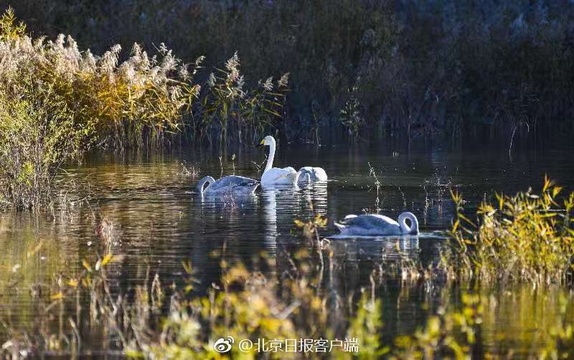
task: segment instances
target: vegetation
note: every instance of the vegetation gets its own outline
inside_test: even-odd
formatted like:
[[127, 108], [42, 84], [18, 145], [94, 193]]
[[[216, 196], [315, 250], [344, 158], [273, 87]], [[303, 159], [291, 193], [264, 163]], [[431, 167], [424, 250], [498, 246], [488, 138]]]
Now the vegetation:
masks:
[[[249, 270], [240, 262], [220, 254], [221, 279], [204, 290], [197, 291], [194, 267], [189, 263], [183, 264], [184, 274], [182, 280], [167, 287], [148, 267], [146, 281], [127, 294], [118, 291], [108, 276], [122, 257], [112, 255], [109, 244], [118, 242], [110, 219], [97, 224], [102, 243], [98, 248], [104, 255], [82, 259], [82, 272], [60, 271], [54, 279], [30, 286], [35, 301], [39, 304], [34, 327], [27, 329], [13, 325], [10, 317], [1, 320], [9, 340], [2, 345], [2, 356], [16, 358], [23, 355], [56, 354], [82, 354], [84, 337], [93, 336], [108, 354], [118, 353], [137, 358], [256, 358], [264, 353], [270, 358], [321, 358], [319, 339], [328, 340], [329, 356], [339, 359], [384, 357], [394, 359], [505, 357], [513, 355], [513, 349], [500, 345], [486, 347], [484, 336], [499, 345], [497, 334], [486, 334], [484, 330], [504, 311], [513, 311], [525, 292], [533, 297], [531, 288], [515, 291], [508, 287], [501, 288], [503, 293], [513, 293], [513, 300], [493, 296], [493, 282], [525, 282], [538, 286], [562, 281], [571, 264], [557, 262], [558, 254], [550, 254], [550, 249], [561, 248], [561, 252], [571, 257], [572, 249], [564, 246], [571, 242], [572, 230], [566, 213], [548, 211], [557, 204], [558, 187], [546, 179], [540, 197], [528, 192], [511, 197], [498, 196], [498, 209], [484, 203], [478, 211], [483, 224], [475, 230], [462, 226], [460, 220], [453, 224], [455, 258], [446, 256], [437, 268], [420, 269], [420, 264], [399, 260], [394, 264], [387, 259], [374, 266], [365, 285], [360, 292], [346, 292], [333, 285], [333, 276], [337, 277], [338, 260], [333, 257], [333, 244], [321, 238], [317, 230], [326, 225], [325, 217], [315, 216], [294, 221], [306, 242], [282, 255], [285, 266], [261, 253]], [[421, 305], [430, 312], [426, 322], [411, 332], [397, 335], [391, 342], [385, 341], [385, 315], [379, 295], [389, 280], [400, 280], [401, 291], [418, 293], [429, 287], [439, 294], [429, 298]], [[546, 358], [566, 358], [570, 356], [574, 342], [572, 327], [572, 294], [548, 292], [544, 297], [545, 306], [535, 311], [551, 311], [555, 314], [536, 326], [545, 340], [522, 355]], [[315, 339], [306, 353], [295, 344], [292, 353], [268, 350], [272, 347], [285, 349], [289, 345], [284, 339]], [[3, 276], [0, 286], [16, 286], [25, 272], [12, 264], [12, 271]], [[466, 290], [457, 289], [455, 283], [468, 283], [472, 276], [481, 281], [482, 286]], [[26, 263], [35, 266], [34, 256], [40, 256], [42, 243], [27, 253]], [[536, 239], [535, 245], [514, 238], [524, 234], [526, 239]], [[532, 257], [534, 250], [540, 255], [535, 264]], [[571, 197], [566, 202], [566, 210], [571, 211]], [[267, 350], [261, 350], [262, 342], [267, 341]], [[497, 230], [493, 230], [492, 221], [498, 221]], [[521, 308], [530, 309], [529, 304], [521, 304]], [[528, 316], [526, 321], [538, 321]], [[230, 350], [223, 356], [221, 350]]]
[[445, 254], [444, 262], [461, 276], [491, 283], [497, 281], [508, 282], [523, 281], [530, 282], [534, 286], [555, 283], [572, 283], [574, 266], [571, 259], [574, 252], [574, 225], [571, 220], [574, 204], [574, 192], [560, 203], [559, 196], [561, 188], [546, 178], [539, 195], [529, 190], [513, 196], [497, 195], [497, 203], [493, 205], [485, 202], [478, 209], [478, 226], [461, 212], [462, 198], [455, 193], [453, 197], [458, 207], [458, 216], [452, 228], [452, 236], [456, 242], [452, 252]]
[[[571, 60], [572, 14], [551, 2], [483, 2], [473, 6], [448, 0], [428, 4], [339, 0], [243, 2], [180, 1], [82, 2], [70, 7], [67, 1], [54, 1], [50, 10], [39, 13], [34, 1], [22, 0], [16, 11], [56, 40], [31, 35], [9, 8], [0, 18], [0, 203], [16, 209], [38, 209], [50, 204], [55, 177], [68, 161], [81, 161], [83, 154], [97, 146], [119, 149], [205, 140], [225, 144], [229, 141], [249, 142], [273, 128], [289, 137], [314, 141], [347, 133], [356, 140], [400, 131], [410, 142], [417, 137], [449, 134], [458, 139], [484, 126], [510, 135], [509, 156], [517, 131], [548, 128], [572, 133], [571, 113], [573, 107]], [[333, 244], [320, 238], [319, 230], [328, 223], [322, 215], [295, 221], [307, 242], [285, 255], [288, 266], [282, 268], [265, 257], [251, 269], [224, 257], [219, 259], [222, 276], [203, 293], [196, 291], [192, 264], [185, 264], [181, 282], [166, 286], [148, 269], [148, 280], [126, 295], [110, 282], [108, 270], [122, 258], [110, 253], [116, 232], [111, 221], [102, 216], [95, 230], [105, 248], [100, 256], [88, 253], [79, 272], [57, 269], [53, 279], [30, 280], [31, 271], [21, 271], [21, 264], [3, 264], [0, 297], [7, 299], [15, 291], [36, 303], [35, 322], [27, 329], [14, 324], [12, 314], [2, 314], [4, 340], [0, 352], [6, 359], [52, 354], [81, 355], [83, 340], [93, 335], [106, 353], [149, 358], [221, 358], [220, 350], [230, 344], [231, 357], [257, 358], [256, 347], [241, 350], [235, 340], [314, 339], [341, 340], [331, 355], [337, 358], [458, 358], [502, 356], [478, 349], [483, 323], [495, 313], [483, 291], [487, 286], [526, 283], [536, 288], [573, 283], [574, 231], [571, 218], [574, 207], [574, 194], [561, 201], [560, 188], [546, 178], [539, 196], [530, 190], [513, 196], [498, 195], [495, 204], [483, 203], [478, 209], [476, 222], [464, 213], [462, 196], [452, 194], [459, 212], [451, 230], [452, 247], [446, 249], [439, 267], [426, 269], [406, 259], [373, 268], [360, 292], [341, 293], [328, 282], [334, 271]], [[385, 316], [378, 294], [390, 278], [405, 289], [442, 288], [439, 307], [427, 303], [428, 321], [413, 332], [384, 343]], [[531, 356], [562, 358], [572, 357], [573, 339], [571, 294], [559, 297], [556, 322], [545, 328], [549, 340]], [[134, 44], [130, 55], [122, 55], [120, 44], [137, 40], [158, 44], [156, 56], [149, 56], [144, 45]], [[39, 241], [21, 262], [37, 267], [44, 242]], [[246, 72], [267, 80], [250, 83], [240, 74], [240, 53]], [[314, 342], [311, 351], [293, 357], [321, 357]], [[163, 41], [191, 61], [191, 66], [175, 56]], [[206, 60], [196, 54], [206, 54], [216, 70], [204, 72]], [[379, 182], [371, 166], [377, 192], [375, 208], [379, 207]], [[85, 49], [89, 44], [104, 54], [100, 57]], [[230, 54], [235, 54], [221, 67], [216, 63]], [[293, 87], [287, 88], [287, 72], [291, 72]], [[471, 284], [469, 291], [454, 288], [460, 284]], [[286, 73], [275, 81], [267, 73]], [[450, 301], [451, 294], [460, 295], [460, 301]], [[63, 28], [72, 36], [58, 35]], [[263, 268], [279, 269], [268, 273]]]
[[3, 60], [0, 72], [0, 176], [2, 183], [1, 191], [5, 201], [15, 208], [31, 208], [43, 205], [50, 197], [50, 186], [57, 171], [65, 162], [79, 159], [96, 141], [122, 147], [129, 143], [141, 143], [144, 130], [153, 132], [153, 137], [161, 136], [164, 128], [174, 128], [181, 109], [195, 97], [199, 87], [188, 85], [189, 73], [168, 50], [162, 49], [163, 59], [150, 58], [136, 43], [129, 59], [122, 63], [118, 62], [120, 47], [116, 46], [97, 59], [88, 51], [81, 53], [73, 38], [60, 35], [54, 43], [42, 37], [34, 39], [25, 34], [25, 25], [17, 24], [10, 8], [0, 19], [0, 56]]
[[[227, 141], [228, 129], [239, 134], [235, 139], [244, 140], [248, 138], [240, 133], [261, 134], [269, 119], [279, 117], [288, 78], [286, 74], [274, 84], [271, 78], [259, 84], [253, 91], [244, 90], [244, 80], [239, 71], [239, 59], [237, 54], [228, 60], [224, 69], [210, 75], [204, 90], [192, 80], [202, 62], [202, 57], [197, 59], [191, 69], [162, 44], [158, 50], [160, 57], [151, 57], [136, 42], [128, 59], [120, 62], [121, 46], [115, 45], [101, 56], [94, 56], [89, 50], [81, 51], [72, 36], [59, 35], [54, 42], [42, 37], [34, 38], [27, 34], [25, 25], [16, 21], [13, 10], [9, 8], [0, 19], [0, 57], [3, 65], [0, 72], [0, 199], [4, 205], [18, 209], [38, 209], [50, 202], [53, 179], [64, 164], [70, 161], [80, 161], [84, 153], [95, 146], [106, 146], [121, 150], [132, 147], [163, 145], [172, 139], [170, 133], [184, 129], [194, 139], [213, 138], [212, 132], [217, 132], [219, 141]], [[183, 124], [182, 118], [185, 113], [196, 122]]]
[[573, 81], [570, 65], [573, 12], [564, 1], [485, 1], [478, 3], [460, 2], [455, 0], [394, 2], [380, 1], [323, 0], [314, 2], [281, 0], [216, 2], [203, 0], [158, 2], [154, 0], [87, 2], [71, 5], [65, 0], [52, 1], [48, 12], [31, 0], [22, 0], [13, 5], [20, 16], [31, 24], [33, 31], [54, 36], [61, 32], [69, 33], [83, 45], [103, 51], [114, 43], [129, 44], [137, 41], [149, 45], [164, 42], [189, 62], [200, 54], [206, 55], [211, 67], [237, 50], [243, 61], [243, 71], [254, 79], [265, 78], [270, 74], [292, 73], [292, 91], [287, 101], [285, 123], [275, 124], [286, 136], [310, 141], [339, 139], [347, 133], [367, 140], [391, 133], [410, 140], [425, 136], [444, 136], [457, 140], [469, 135], [484, 134], [492, 136], [504, 135], [505, 142], [516, 127], [525, 135], [527, 123], [532, 133], [561, 132], [572, 133]]

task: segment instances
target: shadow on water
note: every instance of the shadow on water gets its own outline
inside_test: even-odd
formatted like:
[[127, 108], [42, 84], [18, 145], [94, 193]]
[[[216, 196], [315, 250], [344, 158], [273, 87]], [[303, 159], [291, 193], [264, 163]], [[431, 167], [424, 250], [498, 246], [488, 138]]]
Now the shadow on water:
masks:
[[[485, 151], [469, 153], [434, 150], [430, 152], [408, 153], [351, 147], [292, 148], [285, 146], [278, 152], [277, 163], [297, 167], [305, 165], [323, 166], [329, 175], [328, 183], [306, 188], [259, 189], [253, 197], [201, 198], [194, 190], [196, 181], [206, 175], [232, 174], [259, 177], [256, 165], [263, 161], [262, 152], [252, 149], [241, 149], [236, 156], [216, 156], [209, 152], [187, 152], [179, 154], [90, 159], [82, 168], [69, 170], [67, 176], [89, 181], [93, 200], [56, 211], [46, 219], [24, 214], [4, 213], [0, 219], [0, 246], [6, 250], [0, 261], [3, 275], [0, 279], [0, 317], [9, 318], [11, 324], [29, 327], [40, 310], [34, 306], [34, 295], [67, 271], [72, 274], [82, 272], [82, 260], [93, 258], [109, 249], [122, 259], [110, 266], [109, 279], [117, 292], [127, 292], [157, 274], [164, 284], [180, 283], [184, 274], [182, 262], [191, 261], [197, 283], [193, 290], [200, 295], [221, 278], [221, 261], [240, 261], [250, 266], [258, 266], [261, 253], [277, 261], [265, 271], [278, 277], [294, 251], [309, 246], [294, 225], [294, 219], [306, 221], [320, 214], [328, 219], [327, 227], [318, 231], [322, 238], [339, 233], [332, 223], [348, 215], [377, 210], [393, 218], [406, 209], [419, 217], [421, 235], [410, 237], [331, 239], [327, 245], [331, 253], [325, 268], [325, 288], [334, 289], [345, 298], [375, 283], [376, 293], [383, 303], [384, 341], [390, 341], [397, 335], [411, 333], [443, 303], [459, 301], [460, 293], [469, 289], [449, 289], [440, 279], [420, 277], [417, 281], [406, 283], [403, 264], [422, 272], [437, 264], [445, 239], [434, 232], [448, 230], [454, 213], [450, 190], [462, 191], [470, 210], [496, 191], [515, 192], [540, 183], [545, 172], [560, 182], [568, 182], [574, 174], [574, 168], [567, 152], [515, 153], [511, 162], [501, 160], [500, 153]], [[516, 292], [482, 290], [490, 300], [483, 330], [483, 346], [496, 348], [495, 340], [504, 332], [507, 343], [526, 348], [545, 342], [537, 324], [551, 322], [551, 302], [561, 290], [550, 290], [543, 298], [520, 287]], [[515, 297], [522, 328], [517, 328], [511, 300]], [[369, 171], [369, 164], [374, 168], [381, 185], [378, 192]], [[109, 234], [101, 235], [104, 228]]]

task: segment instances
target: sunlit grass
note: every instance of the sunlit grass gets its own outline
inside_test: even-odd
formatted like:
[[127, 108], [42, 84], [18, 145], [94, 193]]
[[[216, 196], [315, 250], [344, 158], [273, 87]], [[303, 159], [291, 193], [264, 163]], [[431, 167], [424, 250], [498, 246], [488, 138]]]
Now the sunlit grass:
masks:
[[101, 56], [93, 56], [89, 50], [81, 51], [72, 37], [61, 35], [53, 42], [42, 37], [34, 38], [26, 34], [24, 24], [17, 24], [12, 10], [8, 9], [0, 19], [0, 56], [3, 60], [0, 75], [0, 179], [2, 200], [14, 208], [38, 208], [50, 201], [53, 179], [59, 168], [68, 161], [77, 160], [97, 142], [123, 147], [142, 142], [144, 132], [148, 129], [148, 140], [157, 139], [164, 131], [176, 129], [183, 109], [191, 104], [200, 87], [191, 83], [187, 68], [164, 47], [160, 48], [161, 58], [150, 57], [135, 43], [130, 57], [124, 62], [119, 62], [121, 46], [115, 46]]
[[452, 251], [447, 253], [443, 259], [447, 266], [464, 278], [473, 278], [487, 283], [524, 281], [536, 286], [553, 283], [563, 284], [572, 282], [574, 246], [574, 228], [571, 218], [574, 207], [574, 193], [560, 199], [561, 188], [546, 177], [539, 195], [530, 190], [511, 196], [498, 194], [494, 204], [485, 202], [480, 205], [477, 212], [478, 220], [472, 220], [462, 212], [462, 197], [458, 194], [452, 194], [458, 209], [458, 214], [451, 231], [455, 244]]
[[271, 77], [252, 88], [245, 86], [245, 80], [239, 71], [240, 64], [237, 53], [226, 62], [225, 68], [211, 74], [203, 89], [194, 78], [205, 57], [200, 56], [190, 65], [177, 58], [164, 44], [158, 46], [156, 55], [150, 56], [139, 43], [134, 44], [129, 55], [122, 54], [120, 45], [115, 45], [101, 55], [93, 55], [89, 49], [82, 50], [71, 36], [59, 35], [55, 40], [27, 35], [25, 23], [18, 23], [12, 9], [8, 8], [0, 19], [0, 56], [2, 63], [0, 70], [0, 205], [17, 209], [39, 209], [48, 207], [53, 199], [51, 192], [54, 178], [63, 165], [73, 161], [80, 162], [85, 153], [96, 147], [123, 151], [129, 148], [169, 146], [179, 136], [194, 142], [206, 139], [224, 144], [231, 141], [252, 143], [254, 137], [258, 137], [280, 117], [287, 85], [287, 73], [274, 82]]
[[[334, 258], [330, 243], [320, 239], [316, 230], [325, 224], [325, 218], [313, 217], [308, 220], [298, 220], [296, 224], [309, 241], [295, 250], [281, 254], [281, 260], [261, 254], [251, 269], [230, 257], [219, 258], [222, 272], [220, 278], [197, 294], [196, 268], [189, 261], [182, 264], [183, 272], [182, 281], [172, 284], [163, 284], [161, 278], [148, 269], [146, 279], [134, 287], [130, 296], [117, 290], [110, 275], [124, 258], [114, 255], [108, 243], [121, 234], [110, 232], [93, 251], [103, 253], [98, 256], [89, 252], [81, 261], [81, 271], [62, 271], [35, 281], [35, 288], [41, 289], [41, 293], [30, 293], [36, 306], [34, 328], [9, 319], [22, 315], [17, 309], [19, 305], [4, 301], [4, 306], [16, 309], [11, 318], [1, 317], [4, 332], [8, 337], [1, 350], [4, 357], [13, 354], [80, 354], [89, 346], [102, 345], [110, 354], [120, 352], [129, 357], [190, 359], [221, 358], [214, 346], [218, 339], [232, 337], [235, 341], [228, 356], [250, 359], [263, 355], [254, 348], [241, 350], [238, 341], [246, 339], [252, 342], [277, 340], [284, 345], [284, 339], [315, 339], [340, 340], [341, 346], [329, 351], [329, 357], [340, 359], [385, 357], [394, 359], [451, 358], [468, 358], [488, 339], [488, 347], [481, 350], [484, 355], [499, 356], [513, 353], [512, 345], [493, 345], [497, 334], [484, 335], [483, 330], [496, 328], [496, 317], [519, 306], [521, 311], [555, 309], [539, 326], [548, 333], [526, 335], [522, 342], [536, 344], [528, 353], [532, 356], [569, 356], [573, 339], [569, 294], [531, 304], [533, 294], [519, 293], [501, 298], [488, 291], [460, 291], [451, 286], [457, 282], [439, 284], [441, 295], [420, 305], [431, 311], [424, 324], [411, 332], [398, 336], [388, 343], [382, 341], [382, 334], [387, 331], [381, 298], [376, 294], [384, 288], [385, 280], [397, 279], [397, 272], [372, 270], [369, 285], [344, 293], [330, 280], [341, 264]], [[41, 257], [43, 241], [30, 245], [24, 263], [20, 258], [12, 261], [22, 265], [15, 273], [32, 274], [30, 268]], [[320, 358], [320, 352], [268, 353], [269, 358]], [[421, 292], [420, 277], [414, 276], [411, 281], [404, 279], [400, 282], [403, 292]], [[516, 326], [535, 328], [531, 323], [536, 317], [522, 312]], [[0, 285], [6, 286], [18, 280], [14, 274], [4, 272]], [[27, 286], [27, 280], [16, 286]], [[434, 281], [431, 276], [423, 281]]]

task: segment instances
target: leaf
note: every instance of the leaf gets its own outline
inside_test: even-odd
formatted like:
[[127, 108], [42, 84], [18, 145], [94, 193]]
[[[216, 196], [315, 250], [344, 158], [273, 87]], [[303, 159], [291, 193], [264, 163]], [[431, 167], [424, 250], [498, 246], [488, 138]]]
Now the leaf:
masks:
[[92, 268], [88, 261], [85, 259], [83, 259], [82, 262], [83, 267], [90, 272], [92, 271]]
[[103, 259], [101, 263], [101, 265], [102, 267], [106, 265], [113, 259], [113, 255], [112, 253], [108, 253]]
[[64, 298], [64, 296], [62, 292], [58, 292], [60, 293], [55, 294], [50, 297], [51, 300], [58, 300]]

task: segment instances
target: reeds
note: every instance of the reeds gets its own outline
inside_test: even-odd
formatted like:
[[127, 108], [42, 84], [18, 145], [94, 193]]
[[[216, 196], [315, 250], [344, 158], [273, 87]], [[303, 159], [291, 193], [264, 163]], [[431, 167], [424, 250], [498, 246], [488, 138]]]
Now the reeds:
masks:
[[100, 56], [93, 55], [89, 50], [82, 51], [72, 37], [60, 34], [54, 41], [41, 37], [35, 38], [27, 34], [25, 25], [17, 22], [13, 11], [10, 7], [0, 19], [0, 198], [3, 205], [18, 209], [38, 209], [50, 202], [53, 179], [63, 164], [72, 161], [80, 161], [85, 153], [96, 146], [120, 150], [137, 147], [158, 147], [171, 143], [179, 132], [194, 142], [203, 139], [222, 142], [235, 141], [253, 143], [276, 119], [280, 118], [287, 85], [288, 73], [274, 81], [271, 77], [251, 89], [245, 85], [245, 81], [239, 70], [239, 58], [236, 54], [226, 62], [225, 68], [211, 74], [203, 89], [194, 79], [204, 59], [199, 56], [192, 65], [184, 64], [162, 43], [157, 49], [158, 55], [151, 56], [137, 43], [133, 45], [130, 55], [122, 62], [121, 45], [115, 45]]
[[462, 213], [462, 197], [458, 194], [452, 194], [458, 210], [458, 216], [452, 227], [451, 233], [455, 243], [452, 252], [445, 253], [444, 263], [463, 278], [472, 278], [486, 283], [501, 282], [529, 282], [535, 287], [555, 283], [559, 284], [572, 283], [573, 278], [574, 228], [571, 218], [574, 207], [574, 192], [565, 198], [559, 199], [561, 188], [545, 177], [541, 191], [538, 195], [530, 189], [512, 196], [497, 194], [494, 204], [485, 202], [480, 205], [477, 212], [478, 218], [476, 223]]
[[130, 57], [124, 62], [119, 62], [121, 46], [116, 45], [99, 57], [92, 55], [90, 51], [80, 51], [74, 39], [61, 35], [53, 42], [42, 37], [33, 38], [25, 33], [25, 25], [16, 23], [13, 11], [9, 8], [0, 19], [0, 58], [2, 62], [0, 69], [0, 177], [3, 199], [15, 208], [37, 208], [49, 201], [52, 179], [63, 164], [71, 160], [77, 160], [96, 143], [123, 148], [146, 141], [157, 141], [165, 131], [175, 129], [183, 107], [190, 106], [200, 87], [191, 83], [187, 68], [164, 47], [160, 48], [161, 59], [150, 57], [135, 43]]
[[292, 73], [293, 93], [287, 100], [286, 135], [307, 140], [339, 138], [346, 132], [353, 138], [373, 139], [385, 133], [399, 134], [408, 140], [439, 135], [455, 140], [482, 132], [507, 141], [517, 124], [527, 123], [533, 132], [573, 132], [572, 113], [573, 106], [571, 60], [572, 12], [566, 2], [538, 1], [535, 5], [522, 0], [499, 2], [462, 3], [454, 0], [432, 2], [414, 1], [397, 3], [388, 1], [321, 0], [310, 5], [306, 2], [282, 0], [222, 3], [202, 0], [158, 2], [149, 0], [139, 0], [134, 2], [110, 1], [104, 5], [88, 3], [71, 7], [64, 1], [52, 1], [52, 11], [47, 13], [28, 0], [16, 3], [18, 14], [34, 20], [35, 31], [45, 33], [54, 28], [63, 29], [84, 43], [104, 51], [109, 45], [109, 34], [113, 34], [124, 44], [142, 41], [148, 44], [170, 40], [169, 46], [189, 62], [199, 54], [206, 55], [211, 67], [238, 50], [243, 62], [243, 72], [256, 79], [265, 79], [270, 74]]
[[215, 72], [210, 73], [206, 82], [199, 94], [199, 101], [195, 102], [188, 122], [193, 131], [192, 135], [194, 139], [199, 140], [204, 139], [224, 145], [229, 142], [253, 144], [262, 136], [266, 130], [276, 126], [275, 122], [282, 118], [282, 109], [288, 87], [288, 73], [286, 73], [275, 82], [271, 76], [264, 81], [259, 81], [256, 87], [250, 88], [246, 86], [244, 77], [240, 72], [240, 60], [237, 52], [227, 60], [223, 69], [217, 68]]

